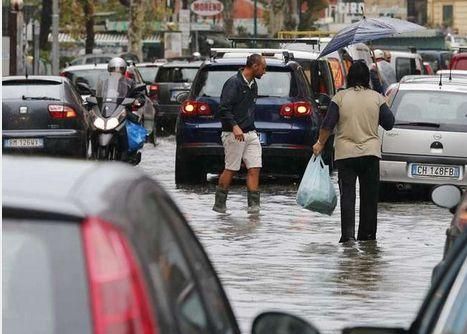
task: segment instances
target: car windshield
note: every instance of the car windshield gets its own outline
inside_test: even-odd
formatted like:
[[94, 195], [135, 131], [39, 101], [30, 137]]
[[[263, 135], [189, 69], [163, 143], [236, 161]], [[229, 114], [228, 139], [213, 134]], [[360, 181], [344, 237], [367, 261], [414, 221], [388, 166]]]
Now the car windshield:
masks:
[[138, 67], [139, 72], [140, 72], [142, 77], [145, 82], [149, 82], [151, 83], [155, 82], [155, 79], [158, 72], [159, 67], [152, 66], [150, 67]]
[[467, 94], [463, 93], [442, 91], [400, 91], [396, 96], [393, 104], [391, 108], [395, 114], [396, 123], [414, 122], [415, 123], [428, 123], [452, 125], [467, 125]]
[[[256, 80], [258, 87], [258, 96], [283, 97], [288, 97], [294, 94], [291, 91], [292, 73], [290, 69], [286, 68], [268, 68], [266, 72], [261, 79]], [[199, 81], [195, 90], [195, 95], [199, 96], [220, 97], [222, 89], [224, 84], [229, 78], [237, 73], [237, 69], [231, 68], [226, 69], [213, 69], [205, 70], [200, 74]]]
[[99, 78], [103, 73], [107, 73], [107, 69], [103, 68], [101, 69], [95, 68], [93, 69], [82, 70], [68, 71], [67, 70], [66, 75], [72, 82], [75, 86], [78, 82], [87, 83], [91, 89], [96, 89], [97, 82]]
[[157, 79], [156, 81], [159, 83], [170, 82], [192, 82], [199, 68], [187, 67], [161, 67], [158, 72]]
[[60, 82], [48, 81], [41, 81], [24, 80], [20, 81], [2, 81], [2, 98], [6, 100], [11, 99], [38, 99], [61, 100], [62, 96], [62, 85]]

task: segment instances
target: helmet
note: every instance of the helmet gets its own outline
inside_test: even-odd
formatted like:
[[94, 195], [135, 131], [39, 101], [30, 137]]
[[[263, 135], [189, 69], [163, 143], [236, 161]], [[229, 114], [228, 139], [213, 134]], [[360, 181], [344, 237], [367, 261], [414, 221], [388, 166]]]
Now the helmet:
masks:
[[375, 49], [374, 52], [375, 59], [384, 59], [384, 53], [383, 51], [379, 49]]
[[119, 57], [113, 57], [109, 62], [107, 68], [108, 72], [119, 72], [123, 74], [125, 73], [127, 68], [127, 64], [125, 60]]

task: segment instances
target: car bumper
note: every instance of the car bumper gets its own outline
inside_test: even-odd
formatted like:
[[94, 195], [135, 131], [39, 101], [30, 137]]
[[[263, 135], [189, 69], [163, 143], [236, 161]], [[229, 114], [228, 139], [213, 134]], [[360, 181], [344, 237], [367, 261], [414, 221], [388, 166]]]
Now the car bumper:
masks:
[[[40, 154], [58, 156], [65, 156], [86, 157], [86, 143], [87, 139], [83, 131], [71, 129], [65, 129], [63, 130], [3, 130], [2, 135], [2, 147], [4, 153], [25, 153]], [[35, 147], [27, 147], [11, 146], [10, 139], [33, 139]]]
[[180, 105], [159, 105], [159, 110], [156, 116], [157, 119], [163, 121], [175, 121], [178, 116], [180, 109]]
[[[467, 164], [465, 159], [459, 158], [448, 158], [428, 156], [409, 156], [407, 157], [395, 155], [383, 155], [382, 160], [380, 162], [380, 178], [381, 182], [390, 183], [401, 183], [425, 185], [435, 185], [448, 183], [463, 186], [467, 186]], [[437, 176], [414, 176], [411, 172], [411, 165], [416, 163], [419, 164], [433, 165], [451, 167], [458, 167], [460, 172], [459, 177]]]
[[[301, 145], [295, 145], [275, 144], [262, 146], [262, 159], [263, 165], [262, 172], [266, 172], [274, 174], [302, 174], [308, 162], [312, 155], [312, 147]], [[207, 172], [211, 172], [216, 173], [224, 167], [224, 149], [222, 145], [208, 144], [182, 144], [177, 149], [177, 153], [203, 163]]]

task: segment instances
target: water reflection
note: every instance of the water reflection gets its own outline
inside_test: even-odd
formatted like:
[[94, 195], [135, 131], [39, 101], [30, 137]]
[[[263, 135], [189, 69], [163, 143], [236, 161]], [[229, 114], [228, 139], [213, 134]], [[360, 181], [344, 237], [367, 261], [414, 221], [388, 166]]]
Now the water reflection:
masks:
[[369, 298], [372, 291], [377, 291], [380, 286], [379, 282], [383, 279], [382, 275], [381, 266], [382, 252], [376, 241], [363, 241], [358, 242], [348, 242], [341, 245], [341, 254], [338, 256], [336, 269], [331, 279], [332, 282], [336, 284], [337, 288], [335, 291], [340, 296], [354, 296], [363, 299]]

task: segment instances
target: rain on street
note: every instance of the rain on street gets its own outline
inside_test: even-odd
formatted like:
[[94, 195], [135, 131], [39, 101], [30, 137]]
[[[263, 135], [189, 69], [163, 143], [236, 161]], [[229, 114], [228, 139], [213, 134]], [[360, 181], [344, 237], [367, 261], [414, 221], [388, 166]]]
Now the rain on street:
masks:
[[[367, 325], [409, 327], [429, 286], [432, 269], [442, 256], [445, 233], [451, 219], [451, 213], [428, 202], [411, 200], [379, 204], [377, 241], [343, 245], [338, 243], [340, 232], [340, 211], [339, 204], [331, 217], [311, 212], [299, 207], [295, 201], [299, 180], [282, 180], [278, 182], [264, 182], [261, 186], [261, 215], [252, 217], [246, 213], [246, 190], [241, 181], [231, 188], [227, 202], [228, 214], [218, 214], [212, 211], [216, 181], [215, 176], [208, 176], [208, 185], [177, 188], [174, 181], [175, 137], [159, 138], [157, 147], [146, 144], [143, 151], [143, 158], [139, 167], [160, 182], [176, 201], [204, 246], [220, 277], [243, 332], [248, 332], [253, 319], [259, 312], [267, 310], [281, 310], [298, 315], [309, 321], [324, 333], [335, 333], [346, 326]], [[333, 180], [336, 187], [337, 176], [333, 173]]]

